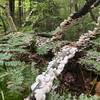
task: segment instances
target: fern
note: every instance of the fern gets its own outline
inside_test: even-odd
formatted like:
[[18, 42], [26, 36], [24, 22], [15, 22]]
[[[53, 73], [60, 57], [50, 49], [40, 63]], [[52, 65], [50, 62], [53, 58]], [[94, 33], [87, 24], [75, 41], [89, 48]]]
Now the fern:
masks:
[[81, 59], [80, 62], [80, 63], [85, 65], [86, 69], [91, 70], [99, 74], [100, 70], [100, 51], [97, 50], [97, 48], [100, 48], [100, 38], [99, 37], [96, 39], [91, 41], [92, 44], [93, 42], [92, 49], [88, 50], [87, 53], [86, 57]]
[[[0, 91], [2, 90], [3, 96], [1, 93], [0, 98], [0, 100], [2, 100], [2, 99], [4, 95], [5, 100], [22, 100], [23, 94], [22, 92], [30, 85], [31, 85], [33, 81], [34, 81], [36, 76], [38, 72], [34, 67], [33, 63], [31, 67], [31, 64], [27, 64], [23, 61], [22, 63], [19, 58], [16, 57], [16, 55], [19, 55], [26, 52], [27, 54], [27, 49], [26, 51], [25, 47], [30, 46], [32, 40], [31, 40], [33, 36], [30, 34], [10, 34], [6, 36], [5, 36], [1, 39], [0, 40]], [[28, 92], [28, 89], [27, 90], [26, 92]]]
[[0, 60], [9, 60], [12, 56], [12, 54], [6, 53], [0, 53]]
[[42, 45], [42, 46], [37, 48], [37, 50], [36, 50], [39, 55], [43, 55], [46, 54], [51, 50], [57, 47], [56, 46], [54, 43], [48, 43], [44, 45]]
[[11, 66], [9, 67], [13, 66], [14, 67], [22, 65], [23, 63], [19, 61], [8, 61], [10, 62], [5, 62], [5, 66]]
[[79, 100], [100, 100], [100, 97], [96, 96], [88, 96], [84, 94], [83, 94], [79, 96]]
[[61, 95], [54, 93], [56, 92], [53, 92], [49, 94], [48, 93], [47, 100], [100, 100], [100, 97], [96, 96], [88, 96], [84, 94], [82, 94], [78, 97], [74, 96], [71, 96], [70, 93], [66, 94], [62, 95], [64, 96], [59, 96]]
[[64, 96], [60, 96], [60, 95], [53, 92], [51, 93], [47, 96], [47, 100], [67, 100]]
[[24, 78], [22, 72], [24, 69], [24, 67], [20, 68], [14, 69], [9, 69], [6, 71], [10, 74], [6, 77], [8, 77], [7, 88], [10, 89], [11, 92], [17, 91], [15, 92], [19, 91], [17, 92], [21, 91], [22, 87], [21, 85], [22, 85]]
[[63, 45], [68, 44], [68, 41], [56, 41], [54, 42], [48, 42], [44, 44], [40, 45], [42, 46], [37, 47], [37, 49], [36, 50], [39, 55], [43, 55], [48, 53], [50, 51], [55, 52], [56, 50], [56, 53], [58, 49]]

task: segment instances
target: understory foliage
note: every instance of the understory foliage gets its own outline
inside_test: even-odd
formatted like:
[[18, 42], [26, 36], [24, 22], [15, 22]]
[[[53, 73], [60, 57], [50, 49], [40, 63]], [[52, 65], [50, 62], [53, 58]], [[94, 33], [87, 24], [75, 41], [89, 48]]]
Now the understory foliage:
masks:
[[31, 85], [35, 78], [38, 72], [35, 68], [34, 65], [36, 63], [32, 62], [32, 64], [26, 64], [26, 62], [24, 61], [20, 61], [17, 56], [19, 56], [24, 53], [28, 53], [27, 52], [24, 48], [29, 45], [30, 45], [30, 42], [28, 41], [31, 41], [32, 36], [30, 35], [27, 36], [27, 34], [23, 34], [19, 33], [20, 34], [10, 34], [1, 39], [0, 40], [0, 100], [22, 100], [24, 98], [23, 95], [27, 94], [27, 93], [29, 90], [28, 86]]
[[37, 50], [37, 54], [42, 55], [48, 54], [50, 51], [52, 55], [54, 51], [55, 53], [55, 49], [56, 51], [58, 47], [59, 48], [61, 45], [61, 43], [57, 42], [49, 42], [45, 44], [40, 46], [41, 47], [37, 47], [36, 52]]
[[71, 96], [69, 93], [62, 96], [60, 96], [60, 95], [55, 93], [55, 92], [51, 93], [47, 96], [48, 99], [46, 100], [99, 100], [100, 98], [100, 97], [96, 96], [89, 96], [82, 94], [78, 97], [74, 96]]
[[98, 38], [96, 39], [91, 41], [91, 49], [88, 50], [86, 56], [87, 57], [82, 58], [80, 61], [80, 63], [85, 65], [87, 70], [91, 70], [97, 73], [98, 74], [100, 74], [99, 71], [100, 73], [100, 38]]
[[31, 15], [29, 20], [27, 20], [26, 25], [27, 27], [27, 25], [31, 25], [36, 32], [45, 31], [49, 31], [53, 30], [57, 27], [58, 23], [57, 25], [58, 19], [60, 22], [61, 19], [59, 15], [59, 10], [58, 12], [59, 7], [57, 6], [56, 2], [55, 2], [52, 0], [44, 0], [42, 1], [36, 0], [33, 1], [33, 6], [32, 11], [33, 11], [32, 15]]

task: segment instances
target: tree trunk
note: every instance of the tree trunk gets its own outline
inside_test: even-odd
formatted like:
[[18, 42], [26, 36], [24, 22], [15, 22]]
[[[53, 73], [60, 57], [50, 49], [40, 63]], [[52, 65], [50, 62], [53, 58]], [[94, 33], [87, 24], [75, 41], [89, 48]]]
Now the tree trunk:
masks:
[[22, 0], [19, 0], [19, 5], [18, 3], [19, 9], [19, 13], [18, 11], [19, 19], [19, 26], [23, 25], [22, 24], [22, 19], [23, 13]]
[[11, 15], [10, 14], [9, 2], [7, 2], [5, 8], [6, 19], [9, 25], [11, 33], [12, 32], [16, 32], [17, 30], [16, 26]]
[[15, 7], [15, 0], [9, 0], [9, 6], [10, 14], [14, 21], [14, 17]]

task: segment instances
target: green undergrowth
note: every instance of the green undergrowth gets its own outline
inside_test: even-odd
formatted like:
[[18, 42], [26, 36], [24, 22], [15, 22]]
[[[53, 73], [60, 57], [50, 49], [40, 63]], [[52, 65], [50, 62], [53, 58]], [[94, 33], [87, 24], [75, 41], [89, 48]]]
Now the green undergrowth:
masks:
[[82, 58], [80, 61], [80, 63], [85, 65], [87, 70], [90, 70], [96, 72], [98, 74], [100, 74], [100, 37], [99, 37], [96, 39], [91, 41], [91, 47], [92, 45], [91, 49], [88, 50], [86, 56], [87, 57]]
[[54, 92], [50, 93], [47, 97], [47, 100], [100, 100], [100, 97], [96, 96], [89, 96], [82, 94], [78, 97], [74, 96], [72, 96], [68, 93], [69, 94], [65, 94], [61, 96], [60, 95], [55, 93], [56, 92]]
[[35, 79], [36, 75], [37, 75], [38, 71], [33, 64], [29, 64], [23, 61], [19, 61], [21, 60], [17, 58], [16, 55], [20, 57], [21, 54], [29, 52], [27, 51], [29, 50], [25, 49], [26, 47], [31, 45], [31, 41], [33, 38], [34, 37], [30, 34], [26, 34], [26, 33], [24, 34], [20, 33], [16, 34], [18, 33], [14, 34], [11, 34], [7, 35], [0, 39], [0, 100], [22, 100], [27, 93], [29, 92], [29, 88], [28, 88], [32, 83]]
[[36, 49], [38, 50], [36, 50], [39, 55], [45, 55], [46, 54], [53, 49], [57, 48], [57, 45], [54, 43], [48, 43], [46, 44], [41, 46]]
[[[29, 93], [29, 86], [34, 82], [37, 75], [38, 75], [38, 71], [35, 67], [36, 62], [26, 63], [25, 61], [21, 61], [19, 58], [21, 54], [29, 53], [29, 49], [33, 49], [32, 48], [28, 48], [27, 50], [27, 47], [33, 46], [34, 48], [35, 41], [34, 41], [35, 39], [33, 35], [31, 34], [25, 34], [20, 33], [16, 34], [11, 34], [7, 35], [0, 39], [0, 100], [23, 100]], [[83, 59], [80, 60], [81, 64], [85, 64], [86, 68], [89, 70], [95, 71], [95, 72], [99, 73], [100, 69], [100, 48], [99, 41], [100, 43], [100, 38], [91, 41], [92, 47], [93, 48], [87, 51], [87, 56]], [[83, 94], [78, 97], [74, 96], [72, 96], [68, 93], [61, 96], [59, 94], [55, 94], [52, 90], [51, 93], [48, 94], [47, 99], [48, 100], [99, 100], [100, 98], [95, 96], [91, 96], [83, 95]], [[62, 44], [61, 41], [58, 43], [48, 43], [37, 48], [35, 52], [40, 55], [44, 55], [52, 49], [57, 51], [63, 43]]]

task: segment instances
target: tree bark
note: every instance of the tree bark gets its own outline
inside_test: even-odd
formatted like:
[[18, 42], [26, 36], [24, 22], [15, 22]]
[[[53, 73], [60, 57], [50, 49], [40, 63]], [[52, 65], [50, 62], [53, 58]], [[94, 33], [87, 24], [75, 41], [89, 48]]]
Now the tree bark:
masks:
[[22, 1], [24, 0], [19, 0], [19, 5], [18, 3], [19, 9], [19, 13], [18, 11], [19, 15], [19, 26], [23, 25], [22, 24], [22, 20], [23, 12]]
[[6, 19], [10, 27], [10, 31], [12, 32], [16, 32], [17, 30], [16, 26], [11, 15], [10, 14], [9, 2], [7, 2], [5, 8]]
[[15, 16], [14, 18], [15, 6], [15, 0], [9, 0], [9, 6], [10, 14], [14, 21]]

